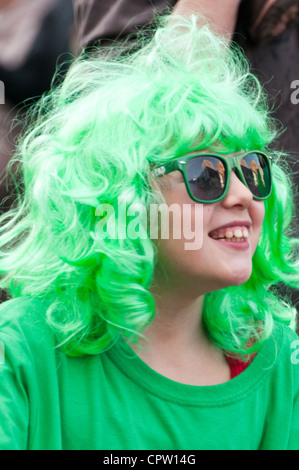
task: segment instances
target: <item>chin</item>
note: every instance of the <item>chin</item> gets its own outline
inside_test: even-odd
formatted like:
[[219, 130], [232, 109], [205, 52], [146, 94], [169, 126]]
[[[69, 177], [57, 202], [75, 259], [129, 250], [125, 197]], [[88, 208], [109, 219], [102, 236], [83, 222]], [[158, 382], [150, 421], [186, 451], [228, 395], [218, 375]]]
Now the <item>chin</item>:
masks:
[[[211, 286], [211, 290], [219, 290], [227, 287], [234, 286], [238, 286], [243, 284], [247, 282], [251, 276], [252, 272], [252, 260], [247, 259], [242, 262], [231, 263], [227, 262], [225, 263], [219, 264], [217, 273], [214, 268], [209, 277], [211, 281], [210, 288]], [[213, 273], [215, 277], [213, 282]]]
[[239, 272], [239, 271], [232, 273], [232, 274], [227, 280], [228, 282], [227, 287], [232, 286], [236, 286], [241, 285], [247, 282], [249, 279], [251, 275], [252, 269], [248, 270], [243, 270]]

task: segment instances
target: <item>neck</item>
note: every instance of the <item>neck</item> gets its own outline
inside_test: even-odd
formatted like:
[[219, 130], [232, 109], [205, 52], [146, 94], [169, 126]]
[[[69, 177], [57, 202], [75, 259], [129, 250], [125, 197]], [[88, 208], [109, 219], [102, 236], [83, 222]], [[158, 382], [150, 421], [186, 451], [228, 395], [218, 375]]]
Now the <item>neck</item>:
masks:
[[188, 342], [193, 336], [194, 340], [202, 330], [202, 313], [204, 296], [194, 297], [186, 295], [186, 293], [178, 291], [174, 292], [167, 292], [163, 291], [163, 297], [153, 291], [156, 305], [156, 313], [155, 317], [148, 332], [154, 333], [158, 336], [163, 336], [165, 341], [165, 335], [167, 334], [169, 339], [173, 338], [176, 340], [185, 338]]
[[196, 297], [189, 296], [182, 290], [170, 291], [159, 294], [152, 288], [156, 303], [156, 315], [152, 322], [144, 331], [145, 340], [140, 340], [138, 344], [133, 345], [133, 349], [140, 358], [154, 370], [166, 377], [175, 381], [192, 385], [214, 385], [228, 381], [230, 377], [229, 367], [222, 352], [211, 343], [204, 330], [202, 323], [202, 316], [204, 296]]
[[156, 308], [155, 316], [152, 322], [143, 332], [146, 338], [145, 342], [141, 341], [140, 346], [152, 349], [156, 351], [163, 349], [164, 351], [168, 350], [170, 354], [172, 350], [198, 348], [200, 344], [205, 344], [207, 340], [202, 324], [202, 316], [204, 296], [202, 295], [188, 293], [185, 289], [179, 289], [176, 285], [176, 289], [171, 289], [163, 283], [155, 283], [151, 289], [152, 294], [155, 300]]

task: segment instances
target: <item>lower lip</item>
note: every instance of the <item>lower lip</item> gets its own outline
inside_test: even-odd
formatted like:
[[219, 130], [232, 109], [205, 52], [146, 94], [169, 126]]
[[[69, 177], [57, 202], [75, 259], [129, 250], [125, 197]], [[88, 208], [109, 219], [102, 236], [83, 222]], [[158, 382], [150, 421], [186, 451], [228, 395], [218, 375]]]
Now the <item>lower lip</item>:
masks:
[[246, 250], [249, 248], [249, 244], [247, 240], [242, 242], [236, 242], [224, 241], [220, 239], [211, 239], [215, 241], [222, 245], [233, 249], [242, 251]]

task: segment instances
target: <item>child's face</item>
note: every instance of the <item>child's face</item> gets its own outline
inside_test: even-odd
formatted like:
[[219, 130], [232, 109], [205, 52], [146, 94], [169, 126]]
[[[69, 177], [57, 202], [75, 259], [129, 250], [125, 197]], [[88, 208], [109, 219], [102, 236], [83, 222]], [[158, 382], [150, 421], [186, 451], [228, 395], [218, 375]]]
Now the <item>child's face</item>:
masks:
[[[232, 171], [229, 190], [226, 196], [220, 201], [215, 203], [202, 205], [190, 199], [180, 172], [175, 171], [160, 178], [158, 184], [168, 206], [175, 204], [181, 208], [180, 214], [185, 213], [183, 205], [188, 205], [191, 215], [189, 222], [198, 239], [202, 240], [201, 247], [190, 249], [192, 240], [187, 239], [189, 231], [184, 230], [183, 225], [187, 226], [189, 221], [181, 217], [174, 217], [174, 224], [181, 227], [182, 237], [177, 240], [170, 229], [169, 239], [158, 239], [159, 273], [164, 273], [168, 285], [172, 281], [174, 286], [183, 286], [198, 289], [200, 295], [230, 286], [244, 284], [249, 278], [252, 271], [252, 258], [256, 248], [265, 212], [263, 201], [253, 200], [252, 194]], [[189, 242], [189, 248], [186, 247]]]

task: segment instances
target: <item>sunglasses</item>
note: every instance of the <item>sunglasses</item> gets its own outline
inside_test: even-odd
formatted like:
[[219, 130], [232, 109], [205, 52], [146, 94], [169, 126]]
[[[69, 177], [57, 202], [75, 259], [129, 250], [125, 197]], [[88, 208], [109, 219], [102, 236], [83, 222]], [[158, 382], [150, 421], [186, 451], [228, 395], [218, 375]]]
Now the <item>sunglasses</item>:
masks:
[[194, 201], [202, 203], [214, 203], [219, 201], [225, 197], [229, 188], [231, 171], [234, 170], [239, 179], [251, 192], [254, 200], [262, 200], [266, 199], [270, 196], [272, 188], [271, 163], [272, 158], [259, 151], [252, 151], [234, 156], [231, 156], [194, 152], [173, 160], [152, 170], [153, 176], [158, 177], [163, 176], [173, 171], [178, 170], [182, 173], [188, 194]]

